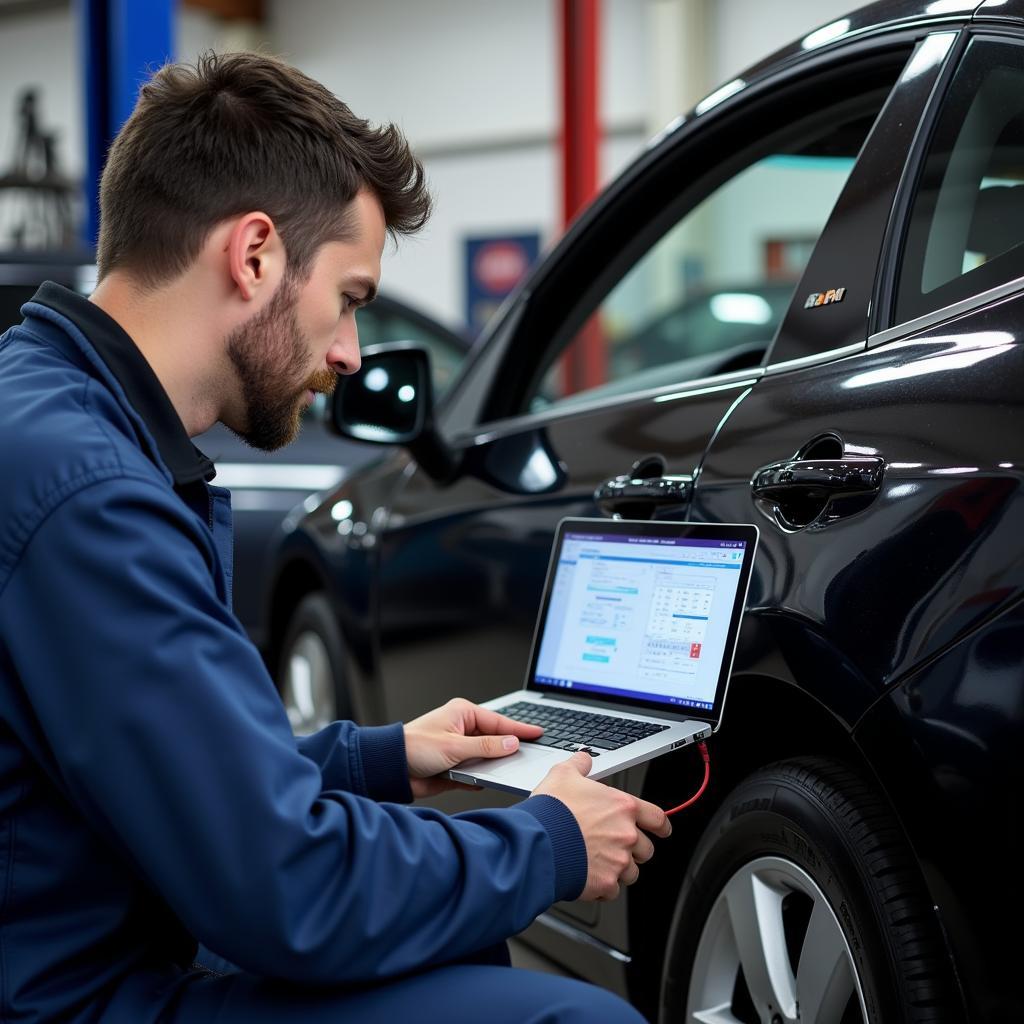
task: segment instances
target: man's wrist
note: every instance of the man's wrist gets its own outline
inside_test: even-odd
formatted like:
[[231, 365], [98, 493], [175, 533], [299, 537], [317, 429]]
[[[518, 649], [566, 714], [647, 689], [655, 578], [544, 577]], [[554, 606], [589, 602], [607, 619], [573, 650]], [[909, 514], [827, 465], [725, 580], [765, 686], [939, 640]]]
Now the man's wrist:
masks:
[[576, 818], [561, 800], [546, 794], [531, 797], [514, 806], [530, 813], [539, 820], [547, 832], [552, 846], [554, 873], [554, 902], [579, 898], [585, 887], [588, 873], [588, 862], [585, 841]]

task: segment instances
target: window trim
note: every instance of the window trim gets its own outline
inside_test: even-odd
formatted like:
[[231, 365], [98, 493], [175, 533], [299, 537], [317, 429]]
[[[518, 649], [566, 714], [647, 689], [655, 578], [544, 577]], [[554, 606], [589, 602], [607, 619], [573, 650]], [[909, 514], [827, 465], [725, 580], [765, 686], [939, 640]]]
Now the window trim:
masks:
[[581, 401], [565, 406], [554, 405], [543, 410], [493, 420], [470, 427], [454, 435], [450, 442], [458, 447], [470, 444], [487, 443], [500, 437], [543, 426], [548, 422], [568, 420], [580, 415], [586, 415], [612, 408], [624, 408], [634, 405], [685, 399], [713, 392], [752, 387], [766, 372], [765, 367], [754, 367], [625, 394], [596, 398], [591, 401]]
[[867, 341], [867, 348], [871, 349], [895, 340], [901, 339], [948, 321], [1024, 291], [1024, 276], [1020, 276], [1000, 285], [975, 294], [952, 304], [937, 309], [871, 334]]
[[[873, 339], [789, 360], [632, 392], [564, 405], [555, 405], [539, 411], [485, 422], [460, 431], [452, 436], [451, 443], [458, 447], [487, 443], [506, 435], [540, 427], [552, 421], [565, 421], [580, 415], [598, 413], [612, 407], [618, 408], [695, 397], [714, 392], [752, 387], [763, 377], [809, 368], [863, 352]], [[1018, 283], [1024, 290], [1024, 277]], [[878, 343], [891, 339], [883, 338]]]
[[825, 363], [831, 362], [864, 351], [866, 343], [862, 341], [841, 346], [828, 350], [769, 364], [764, 368], [765, 375], [772, 375], [806, 368]]

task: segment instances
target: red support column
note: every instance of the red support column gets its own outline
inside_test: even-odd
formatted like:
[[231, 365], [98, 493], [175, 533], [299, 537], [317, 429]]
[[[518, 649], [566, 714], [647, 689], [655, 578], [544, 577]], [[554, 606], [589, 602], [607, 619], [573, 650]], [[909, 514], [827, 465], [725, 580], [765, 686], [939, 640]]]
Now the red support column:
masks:
[[[562, 63], [562, 134], [563, 225], [567, 226], [598, 192], [600, 128], [598, 108], [598, 80], [600, 0], [560, 0], [560, 32]], [[563, 393], [568, 394], [604, 383], [607, 378], [606, 346], [599, 320], [595, 318], [587, 322], [563, 358]]]

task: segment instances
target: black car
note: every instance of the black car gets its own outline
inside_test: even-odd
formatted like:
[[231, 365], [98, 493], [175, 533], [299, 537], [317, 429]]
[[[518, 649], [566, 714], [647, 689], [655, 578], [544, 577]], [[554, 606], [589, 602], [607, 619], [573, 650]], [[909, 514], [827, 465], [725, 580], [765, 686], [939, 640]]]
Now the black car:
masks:
[[[346, 473], [372, 460], [374, 453], [364, 445], [347, 442], [326, 431], [322, 414], [324, 401], [319, 395], [315, 405], [304, 411], [301, 432], [294, 443], [275, 453], [266, 453], [253, 449], [221, 424], [194, 439], [197, 446], [217, 464], [217, 484], [232, 490], [235, 533], [234, 550], [234, 611], [257, 646], [262, 648], [265, 640], [264, 612], [270, 555], [282, 519], [300, 503], [336, 487]], [[387, 295], [381, 295], [358, 315], [360, 342], [370, 345], [400, 341], [418, 343], [431, 353], [433, 389], [443, 395], [469, 349], [470, 341], [419, 311]], [[0, 252], [0, 332], [21, 320], [20, 307], [32, 297], [41, 282], [49, 279], [87, 295], [95, 287], [97, 272], [91, 250], [64, 252]], [[302, 711], [290, 707], [294, 722], [302, 728]]]
[[[553, 532], [564, 515], [757, 523], [761, 535], [722, 728], [710, 743], [711, 784], [620, 901], [555, 906], [524, 937], [567, 969], [626, 994], [652, 1019], [714, 1022], [1007, 1022], [1024, 1020], [1020, 943], [1024, 720], [1024, 244], [1024, 1], [877, 4], [818, 30], [714, 93], [668, 130], [584, 213], [498, 316], [444, 401], [431, 402], [421, 353], [377, 349], [337, 396], [332, 415], [342, 431], [392, 445], [289, 527], [276, 558], [269, 641], [284, 678], [297, 672], [310, 696], [368, 723], [408, 718], [458, 693], [479, 701], [521, 686]], [[615, 348], [696, 294], [735, 293], [789, 276], [795, 281], [784, 304], [738, 347], [671, 349], [635, 368]], [[693, 752], [676, 752], [615, 778], [615, 784], [669, 807], [697, 788], [704, 768]]]

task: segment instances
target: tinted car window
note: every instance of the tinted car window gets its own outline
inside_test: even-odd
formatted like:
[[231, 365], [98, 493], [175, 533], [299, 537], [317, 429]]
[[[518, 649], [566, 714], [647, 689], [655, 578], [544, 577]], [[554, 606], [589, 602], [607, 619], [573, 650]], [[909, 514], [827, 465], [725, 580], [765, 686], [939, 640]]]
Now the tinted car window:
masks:
[[1024, 167], [1024, 46], [999, 39], [973, 39], [954, 77], [924, 163], [909, 222], [897, 292], [896, 319], [901, 323], [1024, 275]]
[[532, 412], [577, 396], [594, 397], [672, 383], [759, 364], [788, 307], [794, 289], [853, 166], [856, 154], [874, 119], [877, 108], [866, 115], [863, 110], [832, 120], [797, 142], [787, 133], [786, 143], [749, 164], [688, 211], [621, 278], [551, 364], [529, 403]]

